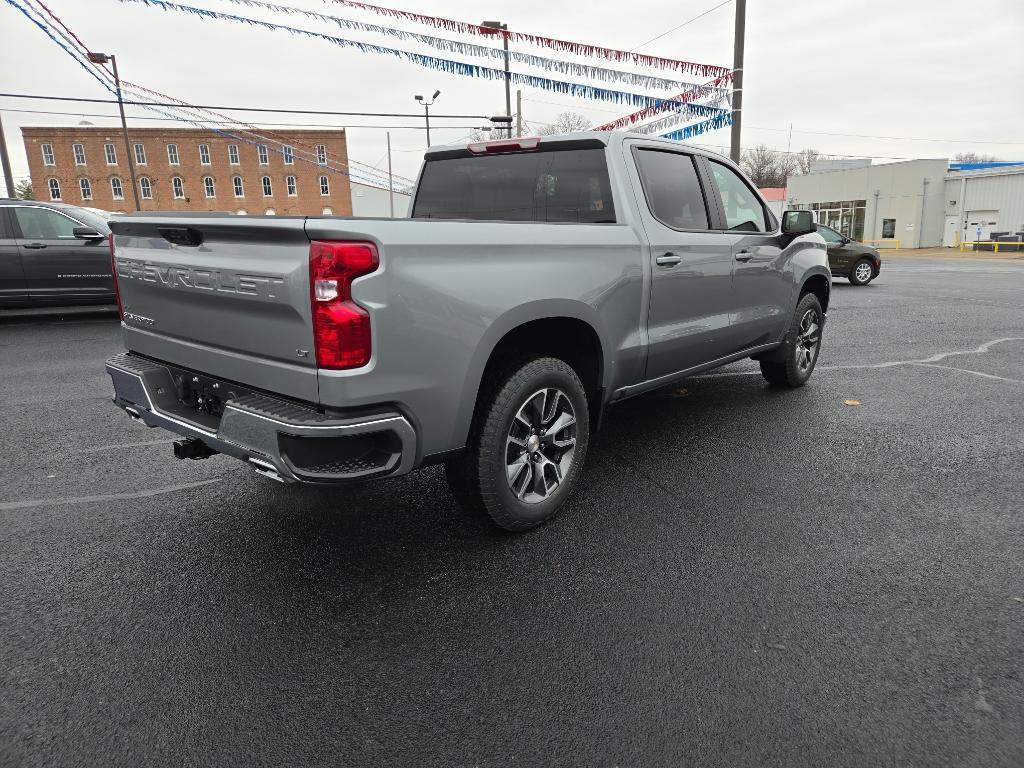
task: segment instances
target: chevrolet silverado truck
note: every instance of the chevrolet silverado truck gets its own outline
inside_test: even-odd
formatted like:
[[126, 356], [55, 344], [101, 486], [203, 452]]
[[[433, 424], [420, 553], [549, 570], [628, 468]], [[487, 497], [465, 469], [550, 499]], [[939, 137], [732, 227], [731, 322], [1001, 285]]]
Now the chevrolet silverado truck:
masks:
[[131, 214], [112, 219], [111, 255], [127, 352], [107, 360], [116, 404], [136, 420], [177, 433], [176, 457], [197, 459], [221, 453], [246, 461], [258, 474], [283, 482], [338, 483], [393, 477], [442, 462], [455, 498], [465, 507], [487, 512], [498, 527], [527, 530], [556, 513], [579, 482], [588, 446], [606, 406], [734, 361], [753, 357], [771, 386], [800, 387], [817, 362], [831, 286], [826, 248], [809, 211], [786, 211], [780, 224], [739, 169], [723, 157], [675, 142], [634, 134], [592, 132], [431, 148], [426, 152], [408, 219]]

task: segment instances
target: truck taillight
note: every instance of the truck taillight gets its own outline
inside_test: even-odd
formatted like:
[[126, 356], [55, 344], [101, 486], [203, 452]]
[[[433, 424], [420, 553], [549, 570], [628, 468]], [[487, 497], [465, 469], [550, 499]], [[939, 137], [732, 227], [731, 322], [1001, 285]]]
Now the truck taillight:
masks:
[[108, 237], [110, 254], [112, 277], [115, 297], [120, 319], [124, 321], [124, 312], [119, 290], [117, 268], [115, 254], [114, 234], [110, 233]]
[[374, 244], [367, 242], [312, 241], [310, 248], [310, 287], [316, 361], [319, 368], [332, 369], [347, 369], [367, 365], [371, 356], [371, 334], [370, 317], [367, 310], [352, 300], [351, 285], [353, 280], [376, 270], [379, 265], [379, 256]]

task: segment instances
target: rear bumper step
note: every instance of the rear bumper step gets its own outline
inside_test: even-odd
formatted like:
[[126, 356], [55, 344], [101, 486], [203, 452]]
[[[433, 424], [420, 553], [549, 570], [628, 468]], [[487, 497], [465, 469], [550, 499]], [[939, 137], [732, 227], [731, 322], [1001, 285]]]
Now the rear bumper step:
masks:
[[195, 411], [180, 403], [170, 368], [130, 352], [110, 358], [105, 365], [114, 385], [113, 403], [150, 427], [160, 427], [186, 438], [199, 440], [212, 451], [232, 456], [249, 463], [257, 473], [285, 482], [330, 483], [404, 474], [412, 469], [416, 454], [416, 434], [408, 419], [393, 410], [350, 418], [328, 416], [308, 407], [249, 392], [227, 400], [219, 417]]

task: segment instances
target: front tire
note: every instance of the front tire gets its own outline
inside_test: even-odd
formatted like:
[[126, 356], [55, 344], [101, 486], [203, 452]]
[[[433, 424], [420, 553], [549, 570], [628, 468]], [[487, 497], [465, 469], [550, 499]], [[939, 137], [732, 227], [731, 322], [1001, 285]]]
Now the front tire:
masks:
[[853, 285], [860, 286], [864, 286], [871, 282], [874, 276], [874, 266], [869, 258], [862, 258], [855, 263], [849, 275], [849, 280]]
[[551, 357], [536, 357], [524, 361], [493, 378], [484, 392], [463, 454], [446, 462], [446, 474], [454, 495], [463, 508], [486, 511], [497, 526], [510, 531], [527, 530], [552, 517], [568, 498], [580, 476], [589, 441], [589, 413], [586, 393], [575, 371], [565, 361]]
[[795, 310], [792, 322], [774, 360], [762, 360], [760, 364], [762, 375], [773, 386], [788, 387], [793, 388], [802, 386], [810, 377], [814, 370], [820, 349], [824, 315], [818, 297], [811, 292], [802, 296]]

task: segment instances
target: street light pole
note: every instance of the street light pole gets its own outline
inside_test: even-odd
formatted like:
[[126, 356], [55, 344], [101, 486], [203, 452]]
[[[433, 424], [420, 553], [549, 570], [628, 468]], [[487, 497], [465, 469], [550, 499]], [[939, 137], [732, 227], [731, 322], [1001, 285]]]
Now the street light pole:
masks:
[[116, 92], [120, 115], [125, 152], [129, 167], [133, 197], [136, 211], [141, 211], [134, 161], [127, 128], [122, 92], [115, 55], [93, 52], [89, 52], [88, 57], [90, 62], [100, 64], [111, 63], [115, 80]]
[[429, 106], [433, 105], [441, 92], [440, 90], [436, 90], [428, 103], [422, 95], [415, 95], [415, 100], [419, 102], [424, 106], [425, 112], [426, 136], [427, 147], [430, 148], [430, 135], [429, 112]]
[[746, 0], [736, 0], [736, 10], [734, 34], [734, 57], [732, 101], [732, 119], [730, 157], [734, 162], [739, 163], [741, 151], [741, 132], [742, 96], [744, 45]]
[[507, 24], [497, 21], [483, 21], [480, 26], [485, 29], [493, 30], [502, 33], [504, 54], [505, 89], [506, 103], [506, 116], [510, 118], [508, 125], [507, 137], [512, 138], [511, 107], [511, 103], [510, 82], [511, 84], [509, 57], [508, 34], [508, 28]]

